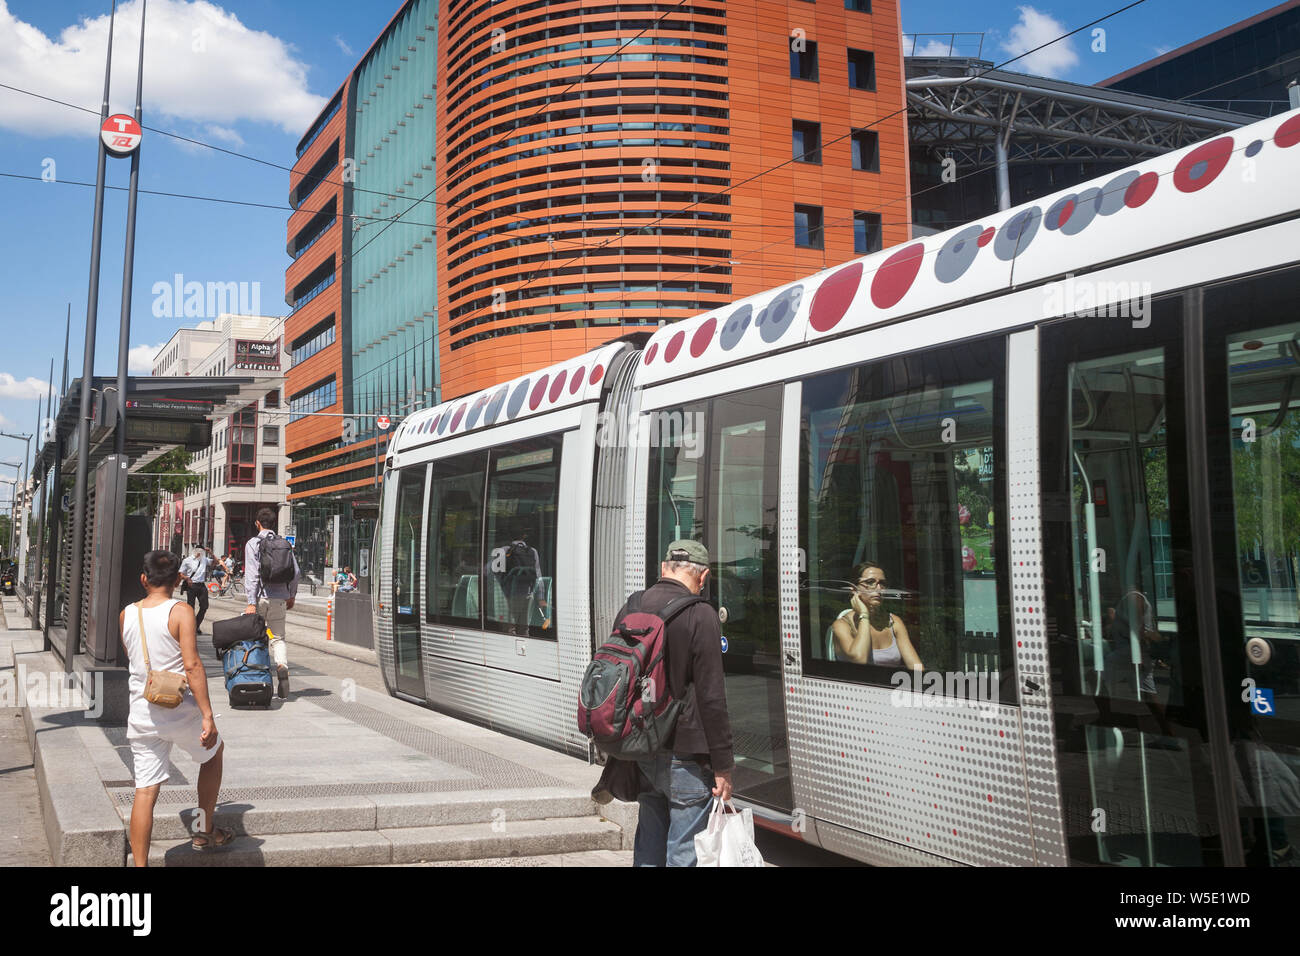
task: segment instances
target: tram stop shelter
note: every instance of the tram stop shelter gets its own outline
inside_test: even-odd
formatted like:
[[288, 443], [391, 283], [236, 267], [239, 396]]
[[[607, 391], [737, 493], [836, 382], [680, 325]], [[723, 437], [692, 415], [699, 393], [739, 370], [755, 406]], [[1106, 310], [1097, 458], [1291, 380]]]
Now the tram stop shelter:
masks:
[[[20, 583], [23, 606], [34, 628], [42, 631], [45, 648], [59, 658], [67, 675], [80, 671], [103, 675], [104, 721], [124, 723], [127, 705], [126, 670], [119, 637], [118, 613], [123, 605], [140, 597], [139, 562], [152, 543], [151, 515], [128, 513], [127, 480], [132, 466], [178, 447], [197, 452], [210, 446], [213, 422], [258, 399], [257, 380], [250, 377], [141, 377], [127, 378], [124, 454], [116, 454], [117, 406], [115, 377], [94, 377], [91, 384], [86, 520], [83, 541], [73, 542], [75, 480], [79, 450], [78, 424], [82, 379], [74, 380], [62, 397], [57, 418], [47, 427], [34, 465], [35, 535], [28, 538], [27, 579]], [[80, 563], [80, 579], [73, 581], [73, 567]], [[73, 621], [71, 608], [81, 609]]]

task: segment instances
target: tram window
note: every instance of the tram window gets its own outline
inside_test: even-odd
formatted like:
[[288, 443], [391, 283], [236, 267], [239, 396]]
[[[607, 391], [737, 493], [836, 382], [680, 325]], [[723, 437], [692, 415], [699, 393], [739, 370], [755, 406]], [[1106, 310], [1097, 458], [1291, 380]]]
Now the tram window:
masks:
[[1003, 344], [999, 341], [968, 344], [959, 351], [934, 352], [826, 374], [803, 382], [800, 544], [807, 561], [801, 603], [805, 672], [843, 680], [931, 689], [966, 698], [1001, 699], [1006, 691], [1000, 670], [1009, 668], [1002, 463], [1001, 458]]
[[428, 620], [436, 623], [479, 626], [482, 509], [487, 453], [482, 452], [434, 462], [430, 494], [426, 577]]
[[555, 605], [556, 543], [559, 488], [560, 435], [516, 442], [490, 451], [486, 508], [486, 552], [483, 563], [481, 603], [485, 627], [517, 635], [550, 638], [555, 636]]
[[658, 580], [660, 566], [669, 544], [676, 540], [689, 539], [704, 542], [705, 501], [702, 470], [704, 445], [707, 435], [706, 405], [702, 403], [674, 409], [656, 411], [649, 416], [651, 458], [649, 482], [647, 586]]

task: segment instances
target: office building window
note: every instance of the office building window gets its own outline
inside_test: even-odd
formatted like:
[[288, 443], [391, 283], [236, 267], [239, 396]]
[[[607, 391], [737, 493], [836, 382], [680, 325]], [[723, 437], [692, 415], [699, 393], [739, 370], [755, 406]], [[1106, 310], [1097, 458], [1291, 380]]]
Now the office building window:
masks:
[[878, 133], [868, 130], [859, 130], [852, 133], [852, 161], [854, 169], [872, 172], [880, 172]]
[[850, 10], [867, 13], [871, 13], [871, 5], [870, 0], [844, 0], [844, 6], [846, 10]]
[[262, 484], [267, 485], [273, 485], [278, 483], [278, 464], [264, 464], [262, 467]]
[[820, 145], [820, 124], [815, 122], [800, 120], [794, 120], [792, 125], [793, 135], [793, 157], [796, 161], [817, 164], [821, 164]]
[[874, 53], [867, 51], [848, 49], [849, 86], [854, 89], [874, 91], [875, 87]]
[[269, 409], [279, 408], [280, 402], [280, 391], [277, 389], [267, 393], [264, 399], [264, 408]]
[[263, 426], [263, 440], [262, 444], [265, 446], [277, 446], [279, 443], [279, 435], [278, 426], [270, 425]]
[[794, 222], [795, 242], [797, 246], [805, 248], [823, 249], [823, 212], [822, 207], [796, 204], [794, 208]]
[[860, 254], [867, 254], [878, 251], [883, 247], [881, 215], [875, 213], [854, 211], [854, 233], [855, 253]]
[[813, 81], [819, 80], [817, 61], [817, 43], [797, 37], [791, 40], [790, 63], [790, 74], [791, 78]]

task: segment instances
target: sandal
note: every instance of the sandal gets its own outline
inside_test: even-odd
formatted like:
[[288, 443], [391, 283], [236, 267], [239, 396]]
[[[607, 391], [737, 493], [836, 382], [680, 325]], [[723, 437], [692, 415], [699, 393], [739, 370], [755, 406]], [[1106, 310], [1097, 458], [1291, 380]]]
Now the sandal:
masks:
[[225, 827], [218, 827], [208, 833], [196, 833], [190, 842], [193, 849], [201, 851], [228, 846], [236, 838], [233, 829]]

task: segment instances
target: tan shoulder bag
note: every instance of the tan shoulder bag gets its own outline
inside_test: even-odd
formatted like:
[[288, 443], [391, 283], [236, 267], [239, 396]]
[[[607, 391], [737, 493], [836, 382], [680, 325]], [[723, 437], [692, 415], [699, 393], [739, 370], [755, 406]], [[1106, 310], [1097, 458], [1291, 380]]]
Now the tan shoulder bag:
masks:
[[156, 671], [151, 669], [149, 659], [144, 619], [141, 604], [137, 603], [141, 647], [147, 676], [143, 695], [147, 701], [158, 706], [171, 709], [179, 706], [188, 687], [186, 676], [170, 671]]

